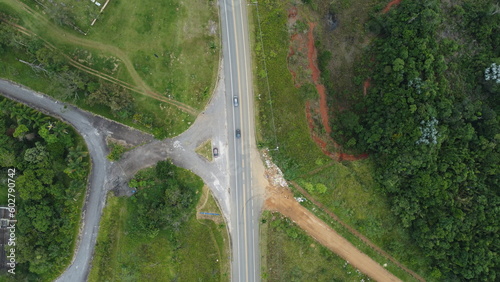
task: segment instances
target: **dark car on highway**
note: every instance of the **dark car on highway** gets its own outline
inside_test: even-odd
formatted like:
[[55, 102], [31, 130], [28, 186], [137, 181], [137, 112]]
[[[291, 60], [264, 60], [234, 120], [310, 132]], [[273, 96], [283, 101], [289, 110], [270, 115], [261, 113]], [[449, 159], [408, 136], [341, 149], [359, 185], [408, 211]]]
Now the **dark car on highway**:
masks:
[[213, 148], [213, 155], [214, 157], [218, 157], [219, 156], [219, 152], [218, 148], [214, 147], [216, 148]]
[[241, 136], [241, 130], [240, 129], [236, 129], [236, 135], [235, 133], [236, 137], [236, 138], [240, 138]]

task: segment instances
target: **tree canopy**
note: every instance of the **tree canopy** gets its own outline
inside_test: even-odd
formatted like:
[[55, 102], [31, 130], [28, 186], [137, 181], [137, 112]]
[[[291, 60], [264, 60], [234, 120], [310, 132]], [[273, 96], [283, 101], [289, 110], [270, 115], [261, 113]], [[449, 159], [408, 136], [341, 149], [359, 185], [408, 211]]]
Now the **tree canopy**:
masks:
[[16, 276], [30, 280], [37, 280], [54, 276], [64, 269], [70, 261], [73, 254], [73, 247], [76, 237], [76, 227], [79, 223], [82, 199], [85, 194], [86, 180], [89, 168], [87, 153], [81, 141], [78, 140], [76, 132], [66, 124], [27, 107], [4, 98], [0, 98], [0, 169], [5, 171], [10, 168], [16, 168], [16, 204], [17, 234], [16, 257], [20, 271], [16, 271]]
[[[366, 63], [372, 83], [367, 95], [349, 111], [338, 114], [334, 121], [334, 138], [345, 146], [360, 151], [370, 152], [377, 164], [377, 176], [383, 190], [391, 200], [393, 212], [397, 214], [416, 242], [434, 262], [433, 278], [460, 280], [496, 280], [500, 271], [500, 229], [500, 165], [500, 117], [499, 88], [495, 81], [485, 79], [485, 74], [493, 75], [492, 65], [499, 57], [500, 14], [491, 12], [491, 1], [463, 1], [462, 5], [447, 8], [439, 1], [402, 1], [400, 5], [386, 14], [375, 14], [367, 27], [380, 33], [366, 54]], [[452, 9], [451, 13], [442, 9]]]

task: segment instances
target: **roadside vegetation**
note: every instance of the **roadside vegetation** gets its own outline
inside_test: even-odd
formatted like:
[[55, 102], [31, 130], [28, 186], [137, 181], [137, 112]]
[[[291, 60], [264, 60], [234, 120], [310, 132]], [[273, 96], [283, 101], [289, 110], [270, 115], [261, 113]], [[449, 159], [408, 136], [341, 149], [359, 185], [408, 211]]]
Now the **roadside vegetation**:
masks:
[[203, 184], [200, 178], [185, 170], [174, 166], [168, 161], [161, 161], [155, 167], [140, 171], [130, 182], [130, 186], [137, 188], [137, 193], [129, 198], [120, 198], [109, 195], [107, 207], [105, 207], [96, 248], [96, 252], [89, 280], [93, 281], [112, 280], [140, 280], [161, 281], [168, 280], [195, 281], [201, 279], [205, 281], [229, 281], [228, 269], [229, 259], [227, 255], [228, 241], [224, 234], [226, 229], [209, 220], [197, 220], [195, 214], [195, 207], [200, 198]]
[[109, 144], [110, 152], [107, 157], [108, 159], [112, 161], [116, 161], [120, 159], [122, 156], [127, 150], [128, 149], [124, 146], [118, 143], [110, 142]]
[[318, 243], [288, 219], [277, 213], [273, 213], [266, 211], [263, 215], [261, 221], [261, 244], [263, 256], [262, 275], [263, 281], [368, 281], [368, 277], [360, 272], [349, 264], [349, 263]]
[[[350, 120], [349, 124], [338, 124], [344, 134], [335, 136], [338, 142], [354, 149], [371, 152], [376, 164], [376, 178], [383, 192], [388, 196], [393, 213], [397, 215], [405, 228], [411, 231], [411, 237], [433, 262], [432, 277], [436, 279], [477, 279], [498, 280], [499, 264], [499, 216], [500, 198], [498, 194], [500, 152], [498, 148], [500, 137], [499, 68], [497, 64], [500, 53], [497, 47], [500, 42], [500, 8], [492, 1], [465, 1], [453, 6], [436, 1], [404, 1], [394, 10], [384, 15], [374, 15], [367, 27], [379, 34], [366, 54], [366, 67], [373, 84], [367, 96], [356, 103], [354, 108], [339, 115], [339, 120]], [[355, 146], [344, 142], [352, 137], [356, 140]]]
[[[261, 146], [280, 149], [271, 152], [274, 160], [283, 170], [288, 181], [293, 180], [329, 210], [409, 268], [429, 280], [495, 279], [498, 268], [498, 214], [498, 155], [498, 72], [499, 8], [491, 1], [458, 1], [454, 5], [433, 1], [404, 1], [382, 13], [387, 1], [369, 1], [303, 2], [306, 4], [284, 1], [259, 3], [259, 17], [254, 13], [256, 74], [259, 111]], [[287, 18], [295, 14], [294, 7], [298, 7], [298, 18], [303, 22], [317, 22], [314, 33], [321, 79], [327, 90], [333, 140], [341, 146], [327, 145], [327, 150], [369, 154], [370, 159], [351, 162], [337, 162], [326, 156], [312, 140], [311, 135], [324, 136], [326, 131], [309, 131], [305, 105], [317, 103], [318, 95], [309, 93], [307, 84], [300, 83], [290, 72], [297, 68], [288, 67], [299, 60], [288, 60], [291, 32], [297, 28], [288, 26]]]
[[201, 156], [202, 156], [208, 160], [211, 161], [213, 160], [212, 141], [209, 139], [201, 144], [201, 145], [197, 147], [195, 151]]
[[[378, 185], [373, 177], [373, 161], [369, 159], [353, 162], [337, 162], [326, 156], [312, 139], [305, 113], [307, 101], [318, 99], [315, 89], [306, 84], [296, 88], [286, 62], [289, 50], [290, 35], [287, 27], [288, 9], [293, 6], [286, 1], [279, 1], [274, 3], [259, 3], [259, 19], [254, 8], [253, 25], [256, 31], [256, 50], [255, 54], [257, 69], [256, 79], [257, 83], [256, 94], [258, 98], [260, 146], [279, 149], [270, 151], [276, 163], [283, 171], [288, 181], [295, 181], [329, 209], [336, 213], [342, 220], [362, 233], [376, 244], [416, 272], [425, 276], [429, 263], [416, 249], [415, 243], [407, 237], [406, 232], [391, 211], [389, 203], [378, 189]], [[309, 14], [303, 17], [314, 21], [314, 11], [306, 10]], [[359, 3], [355, 1], [351, 4], [354, 10]], [[359, 242], [351, 239], [354, 245], [358, 246]], [[308, 5], [300, 9], [310, 9]], [[263, 41], [260, 41], [261, 29]], [[272, 99], [272, 103], [268, 98], [268, 94]], [[258, 24], [260, 18], [260, 30]]]
[[[68, 265], [72, 259], [81, 216], [81, 211], [86, 192], [87, 177], [89, 172], [89, 157], [84, 141], [69, 125], [41, 113], [35, 110], [2, 97], [0, 101], [0, 172], [1, 170], [0, 183], [6, 183], [8, 169], [15, 169], [15, 193], [16, 215], [16, 262], [15, 281], [53, 281]], [[7, 192], [6, 184], [3, 189]], [[4, 274], [3, 279], [8, 279]]]

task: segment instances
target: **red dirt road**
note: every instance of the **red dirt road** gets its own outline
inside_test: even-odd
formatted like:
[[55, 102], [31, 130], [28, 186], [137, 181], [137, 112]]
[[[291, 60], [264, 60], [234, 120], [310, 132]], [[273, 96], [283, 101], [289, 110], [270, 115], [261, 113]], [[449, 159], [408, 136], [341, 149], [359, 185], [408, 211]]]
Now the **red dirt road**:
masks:
[[354, 267], [376, 281], [402, 281], [389, 272], [382, 266], [360, 251], [348, 241], [341, 236], [294, 199], [292, 194], [289, 189], [279, 188], [277, 189], [267, 189], [271, 192], [265, 204], [268, 210], [276, 211], [289, 218], [308, 234], [320, 243], [346, 260]]
[[382, 13], [386, 13], [390, 10], [393, 5], [395, 5], [399, 4], [402, 0], [394, 0], [390, 2], [389, 2], [386, 7], [382, 10]]
[[314, 124], [311, 113], [311, 106], [309, 102], [306, 103], [306, 113], [312, 138], [320, 147], [324, 154], [339, 162], [343, 160], [352, 161], [368, 158], [368, 154], [363, 154], [357, 156], [340, 152], [331, 153], [327, 149], [327, 144], [332, 143], [335, 148], [341, 150], [341, 147], [333, 141], [330, 137], [332, 130], [329, 121], [329, 113], [327, 101], [326, 88], [320, 82], [320, 71], [317, 65], [317, 49], [315, 48], [313, 31], [316, 23], [309, 23], [308, 41], [307, 41], [309, 69], [311, 70], [312, 76], [312, 80], [316, 88], [319, 95], [319, 113], [321, 117], [321, 123], [326, 132], [326, 141], [314, 133]]
[[351, 233], [360, 239], [366, 244], [383, 256], [402, 269], [415, 278], [420, 281], [425, 282], [425, 280], [419, 275], [402, 264], [393, 257], [379, 247], [358, 231], [341, 220], [338, 216], [328, 209], [322, 204], [314, 199], [309, 193], [295, 182], [293, 181], [288, 182], [310, 201], [315, 205], [328, 214], [334, 220], [339, 223]]

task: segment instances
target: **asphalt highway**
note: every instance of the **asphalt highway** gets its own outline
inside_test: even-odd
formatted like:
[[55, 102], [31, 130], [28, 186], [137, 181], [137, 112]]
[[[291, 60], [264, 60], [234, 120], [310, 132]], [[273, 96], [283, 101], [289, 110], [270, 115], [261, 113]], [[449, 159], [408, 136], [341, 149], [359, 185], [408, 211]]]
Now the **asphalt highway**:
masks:
[[[233, 281], [260, 281], [259, 227], [258, 223], [262, 202], [261, 185], [257, 185], [256, 177], [260, 174], [262, 163], [256, 149], [251, 65], [246, 5], [244, 0], [219, 0], [220, 9], [223, 50], [223, 64], [219, 79], [221, 91], [217, 91], [210, 104], [188, 131], [173, 139], [157, 140], [125, 154], [122, 160], [112, 165], [106, 158], [106, 127], [98, 128], [90, 120], [95, 116], [71, 106], [66, 107], [52, 98], [0, 79], [0, 89], [3, 95], [60, 118], [72, 124], [85, 139], [92, 159], [92, 171], [89, 181], [89, 188], [83, 212], [83, 219], [77, 249], [71, 265], [56, 281], [86, 281], [96, 241], [99, 223], [107, 192], [115, 186], [123, 186], [136, 171], [144, 166], [152, 165], [159, 160], [171, 158], [175, 164], [191, 170], [202, 177], [212, 190], [229, 224], [232, 247], [232, 260], [231, 276]], [[207, 138], [211, 138], [214, 146], [218, 146], [221, 156], [211, 163], [197, 155], [193, 150]], [[241, 137], [237, 138], [235, 133], [237, 129], [241, 130]], [[238, 97], [238, 106], [234, 106], [234, 97]]]
[[[228, 126], [229, 155], [229, 163], [231, 211], [230, 215], [232, 247], [232, 281], [260, 281], [260, 260], [258, 238], [258, 219], [260, 215], [260, 205], [258, 196], [254, 192], [255, 181], [252, 172], [252, 166], [255, 159], [255, 140], [253, 96], [250, 51], [246, 5], [246, 1], [236, 0], [220, 0], [221, 22], [225, 78], [226, 98]], [[236, 136], [236, 130], [241, 130], [241, 137]], [[234, 97], [238, 98], [238, 107], [234, 102]]]

